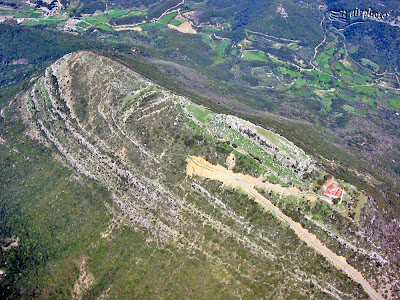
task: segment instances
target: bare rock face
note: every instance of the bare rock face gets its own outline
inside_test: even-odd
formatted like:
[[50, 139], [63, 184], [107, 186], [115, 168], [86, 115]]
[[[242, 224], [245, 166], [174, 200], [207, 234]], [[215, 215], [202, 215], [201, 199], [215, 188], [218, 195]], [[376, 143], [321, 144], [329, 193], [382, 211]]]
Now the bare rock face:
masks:
[[[149, 229], [163, 239], [177, 235], [175, 227], [179, 224], [179, 211], [185, 209], [180, 198], [155, 182], [163, 169], [171, 167], [170, 155], [161, 157], [162, 152], [166, 151], [177, 154], [186, 152], [185, 145], [174, 144], [174, 133], [180, 131], [189, 131], [183, 119], [193, 116], [186, 110], [182, 108], [188, 101], [165, 90], [124, 66], [109, 59], [87, 51], [82, 51], [66, 55], [47, 69], [43, 78], [39, 79], [29, 94], [27, 104], [36, 128], [41, 131], [76, 171], [88, 177], [99, 181], [115, 194], [115, 204], [128, 215], [132, 223]], [[273, 143], [268, 141], [242, 120], [227, 116], [217, 115], [215, 119], [226, 123], [249, 138], [263, 142], [271, 149]], [[271, 150], [261, 147], [265, 151], [271, 152], [275, 151], [285, 165], [293, 165], [293, 158], [284, 156], [286, 152], [276, 147]], [[287, 141], [292, 147], [290, 152], [299, 151], [304, 155], [302, 151]], [[313, 163], [308, 157], [303, 163], [308, 166]], [[163, 133], [155, 133], [161, 126]], [[219, 134], [211, 131], [215, 137]], [[168, 131], [167, 127], [175, 127]]]
[[[44, 77], [38, 80], [31, 92], [28, 107], [36, 126], [57, 149], [77, 172], [100, 182], [113, 192], [116, 205], [129, 216], [129, 220], [134, 224], [146, 228], [163, 240], [175, 234], [172, 226], [177, 224], [177, 214], [180, 204], [179, 199], [164, 190], [141, 172], [137, 167], [146, 166], [154, 170], [160, 163], [151, 151], [146, 149], [142, 142], [136, 138], [135, 133], [129, 133], [121, 121], [123, 114], [131, 116], [123, 110], [127, 106], [134, 105], [131, 113], [135, 112], [138, 103], [126, 103], [125, 99], [131, 97], [141, 99], [145, 99], [158, 92], [152, 91], [152, 84], [127, 68], [108, 59], [89, 52], [77, 52], [65, 56], [47, 69]], [[116, 155], [123, 146], [135, 158], [130, 160], [123, 155]], [[172, 97], [166, 94], [161, 97]]]

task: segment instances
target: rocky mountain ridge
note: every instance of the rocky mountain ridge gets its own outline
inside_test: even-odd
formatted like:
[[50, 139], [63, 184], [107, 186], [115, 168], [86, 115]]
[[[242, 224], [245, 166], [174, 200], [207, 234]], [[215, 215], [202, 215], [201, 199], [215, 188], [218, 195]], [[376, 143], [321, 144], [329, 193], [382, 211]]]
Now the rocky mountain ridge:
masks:
[[[103, 207], [94, 214], [108, 213], [108, 223], [96, 228], [90, 224], [86, 225], [94, 237], [70, 256], [76, 266], [68, 278], [37, 287], [28, 284], [30, 276], [46, 279], [45, 273], [57, 278], [65, 260], [48, 258], [38, 270], [40, 276], [32, 273], [26, 277], [25, 296], [29, 297], [33, 291], [42, 297], [59, 295], [57, 291], [62, 291], [66, 297], [73, 295], [78, 298], [93, 297], [128, 298], [134, 288], [138, 297], [154, 296], [158, 298], [172, 297], [183, 294], [201, 298], [218, 296], [230, 298], [275, 297], [282, 298], [287, 296], [325, 298], [347, 297], [361, 299], [366, 297], [362, 287], [334, 267], [322, 256], [309, 247], [286, 225], [242, 190], [224, 186], [218, 181], [188, 175], [186, 169], [188, 156], [204, 157], [210, 163], [231, 168], [234, 173], [245, 173], [265, 183], [306, 191], [321, 171], [312, 157], [283, 137], [239, 118], [215, 113], [167, 90], [134, 72], [127, 67], [101, 55], [87, 51], [69, 53], [47, 69], [43, 77], [37, 79], [29, 91], [17, 100], [26, 128], [25, 133], [46, 149], [74, 175], [64, 180], [77, 182], [83, 186], [99, 185], [108, 191], [109, 196], [91, 200]], [[270, 197], [285, 202], [286, 197], [270, 193]], [[49, 209], [60, 209], [58, 202], [51, 202]], [[67, 228], [60, 225], [56, 231], [61, 233]], [[75, 222], [75, 213], [70, 213], [70, 222]], [[368, 259], [363, 266], [373, 266]], [[382, 275], [387, 271], [386, 266], [382, 266]], [[24, 245], [24, 238], [20, 236], [20, 243]], [[370, 279], [369, 268], [365, 277]], [[368, 258], [368, 250], [362, 255]], [[321, 204], [317, 201], [313, 208]]]

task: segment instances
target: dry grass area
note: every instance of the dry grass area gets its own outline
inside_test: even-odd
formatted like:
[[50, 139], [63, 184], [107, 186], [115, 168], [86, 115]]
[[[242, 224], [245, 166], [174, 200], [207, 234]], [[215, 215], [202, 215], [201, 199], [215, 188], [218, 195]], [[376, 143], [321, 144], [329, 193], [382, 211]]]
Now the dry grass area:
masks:
[[227, 158], [226, 163], [228, 167], [228, 170], [232, 170], [235, 167], [236, 163], [236, 158], [234, 153], [232, 152]]
[[317, 90], [317, 89], [313, 92], [316, 94], [321, 97], [325, 97], [325, 95], [329, 92], [335, 92], [336, 90], [336, 88], [331, 88], [327, 90]]
[[340, 61], [343, 65], [347, 66], [351, 66], [352, 64], [349, 60], [345, 58], [346, 59], [339, 60], [339, 63]]
[[301, 193], [300, 190], [295, 187], [284, 187], [278, 184], [274, 184], [262, 181], [261, 178], [256, 178], [252, 176], [240, 173], [235, 173], [231, 170], [224, 167], [220, 165], [213, 165], [201, 157], [191, 156], [187, 161], [187, 175], [191, 176], [195, 175], [212, 179], [218, 180], [226, 184], [235, 187], [241, 186], [232, 181], [232, 177], [237, 178], [241, 181], [245, 182], [249, 187], [260, 186], [283, 194], [297, 196]]
[[115, 31], [127, 31], [129, 30], [136, 31], [140, 32], [144, 30], [141, 27], [137, 26], [133, 27], [122, 27], [114, 28]]
[[174, 29], [180, 32], [184, 33], [193, 34], [197, 34], [197, 32], [192, 26], [189, 22], [185, 22], [178, 26], [177, 26], [170, 24], [168, 24], [168, 27], [172, 29]]

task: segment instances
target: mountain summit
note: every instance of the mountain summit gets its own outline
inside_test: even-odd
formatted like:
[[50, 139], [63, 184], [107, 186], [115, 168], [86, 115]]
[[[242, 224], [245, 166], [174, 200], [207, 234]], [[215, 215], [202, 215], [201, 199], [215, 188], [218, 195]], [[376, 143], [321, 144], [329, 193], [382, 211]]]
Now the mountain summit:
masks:
[[[3, 172], [22, 172], [27, 189], [26, 193], [14, 192], [10, 188], [20, 176], [10, 176], [9, 185], [2, 191], [18, 208], [27, 228], [7, 229], [20, 246], [8, 249], [17, 255], [9, 258], [10, 265], [23, 257], [28, 263], [20, 267], [2, 269], [8, 276], [7, 280], [16, 280], [15, 292], [23, 297], [110, 298], [249, 298], [260, 297], [329, 298], [348, 297], [359, 299], [369, 296], [380, 299], [379, 284], [395, 275], [390, 270], [391, 263], [384, 254], [375, 252], [375, 245], [365, 244], [362, 238], [349, 242], [349, 233], [361, 229], [358, 224], [344, 217], [327, 203], [332, 199], [313, 191], [314, 182], [324, 174], [313, 158], [282, 136], [234, 116], [215, 113], [150, 81], [120, 62], [90, 51], [82, 51], [68, 54], [46, 69], [44, 76], [37, 78], [27, 93], [20, 95], [9, 111], [21, 114], [23, 122], [22, 130], [18, 114], [4, 115], [9, 128], [16, 128], [14, 137], [4, 132], [4, 153], [10, 153], [10, 160], [29, 161], [29, 166], [22, 171], [7, 164]], [[377, 263], [381, 266], [380, 272], [389, 276], [377, 282], [371, 279]], [[354, 193], [356, 188], [345, 185], [349, 192]], [[9, 224], [17, 224], [18, 220], [10, 219]]]

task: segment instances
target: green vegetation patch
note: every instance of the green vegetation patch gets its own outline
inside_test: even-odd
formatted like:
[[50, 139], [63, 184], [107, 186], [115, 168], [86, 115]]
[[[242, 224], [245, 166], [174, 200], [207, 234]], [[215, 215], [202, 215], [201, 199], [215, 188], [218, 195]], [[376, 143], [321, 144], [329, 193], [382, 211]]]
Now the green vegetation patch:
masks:
[[375, 99], [371, 97], [363, 96], [362, 97], [362, 102], [367, 103], [371, 106], [374, 107], [376, 107]]
[[327, 112], [331, 111], [332, 99], [328, 97], [323, 97], [321, 100], [321, 101], [324, 105], [326, 107], [325, 111]]
[[108, 18], [106, 14], [99, 14], [97, 15], [93, 15], [94, 19], [99, 23], [105, 23], [109, 21], [109, 16]]
[[335, 48], [334, 46], [331, 47], [325, 52], [331, 56], [333, 55]]
[[128, 14], [131, 11], [127, 10], [112, 10], [107, 12], [107, 16], [111, 18], [115, 18], [120, 16]]
[[367, 202], [367, 197], [363, 194], [361, 192], [358, 198], [358, 202], [357, 205], [353, 210], [355, 214], [354, 215], [354, 219], [357, 223], [359, 221], [361, 213], [361, 211], [364, 206]]
[[219, 32], [219, 30], [214, 28], [207, 28], [203, 29], [205, 33], [207, 33], [211, 34]]
[[66, 20], [67, 18], [66, 16], [62, 15], [55, 15], [53, 16], [49, 16], [45, 19], [49, 19], [54, 20], [52, 19], [61, 20]]
[[91, 26], [93, 25], [86, 23], [88, 22], [81, 22], [76, 25], [77, 26], [82, 28], [86, 28]]
[[267, 58], [265, 53], [260, 51], [248, 51], [246, 50], [242, 52], [242, 54], [244, 59], [249, 60], [262, 61], [269, 62], [269, 59]]
[[368, 59], [364, 58], [361, 59], [361, 64], [366, 67], [369, 67], [376, 72], [377, 71], [379, 70], [379, 65]]
[[174, 11], [176, 12], [173, 12], [163, 16], [158, 22], [162, 23], [163, 24], [169, 24], [171, 20], [175, 19], [175, 18], [178, 14], [178, 12]]
[[165, 28], [165, 25], [161, 23], [157, 22], [153, 22], [155, 23], [149, 23], [138, 25], [144, 30], [148, 30], [154, 28], [159, 28], [157, 29]]
[[208, 121], [208, 116], [212, 115], [214, 113], [209, 110], [201, 106], [196, 105], [188, 101], [185, 101], [185, 106], [189, 113], [199, 121], [203, 123], [204, 123]]
[[287, 75], [288, 75], [293, 78], [300, 78], [303, 76], [300, 73], [289, 69], [285, 67], [278, 67], [278, 69], [282, 74]]
[[15, 13], [14, 18], [30, 18], [32, 14], [33, 12], [34, 14], [34, 10], [19, 10]]
[[97, 28], [108, 31], [112, 31], [114, 30], [110, 25], [106, 24], [100, 24], [95, 27]]
[[0, 15], [13, 15], [17, 12], [16, 10], [2, 7], [0, 7]]
[[129, 13], [130, 16], [136, 16], [146, 14], [147, 10], [148, 9], [145, 9], [141, 10], [131, 10]]
[[37, 20], [26, 20], [22, 23], [25, 25], [30, 26], [34, 26], [39, 24], [39, 21]]
[[169, 22], [170, 24], [175, 26], [179, 26], [183, 23], [175, 19], [172, 20]]
[[307, 82], [307, 80], [302, 78], [298, 78], [295, 83], [296, 87], [299, 88], [305, 86]]
[[325, 83], [331, 82], [330, 81], [331, 77], [329, 75], [322, 73], [320, 73], [318, 77], [319, 80]]
[[106, 23], [108, 22], [110, 18], [103, 14], [98, 14], [100, 15], [94, 15], [90, 17], [84, 17], [82, 20], [90, 24], [95, 25], [99, 24]]
[[322, 53], [318, 56], [318, 60], [323, 64], [325, 64], [329, 62], [330, 56], [324, 53]]
[[88, 23], [92, 25], [93, 25], [97, 24], [97, 20], [92, 18], [84, 18], [83, 20]]
[[216, 62], [217, 64], [223, 62], [224, 56], [225, 56], [225, 52], [227, 48], [230, 44], [230, 43], [231, 42], [224, 39], [223, 38], [216, 48], [216, 49], [218, 56], [216, 60]]
[[400, 98], [393, 98], [389, 99], [390, 105], [391, 103], [392, 108], [396, 109], [400, 109]]
[[39, 12], [33, 12], [32, 14], [31, 12], [30, 18], [42, 18], [43, 17], [43, 13]]
[[250, 174], [254, 176], [254, 177], [258, 177], [266, 172], [266, 169], [261, 166], [257, 160], [241, 153], [236, 151], [234, 151], [236, 158], [236, 164], [234, 168], [233, 169], [234, 172], [239, 173]]
[[345, 104], [344, 106], [343, 104], [343, 109], [349, 113], [354, 114], [357, 112], [356, 108], [347, 104]]
[[45, 25], [49, 25], [58, 23], [58, 20], [45, 19], [41, 19], [40, 21], [39, 19], [39, 24]]
[[155, 91], [153, 92], [158, 92], [158, 90], [153, 87], [155, 86], [151, 85], [149, 85], [144, 88], [138, 91], [134, 94], [128, 95], [123, 99], [121, 107], [121, 111], [124, 111], [127, 107], [131, 105], [141, 97], [145, 94], [153, 90]]
[[371, 78], [367, 76], [364, 76], [358, 73], [354, 72], [353, 77], [353, 84], [357, 85], [361, 85], [366, 84], [370, 82], [371, 82]]
[[357, 86], [353, 88], [354, 91], [368, 94], [372, 95], [376, 93], [376, 87], [374, 86]]

